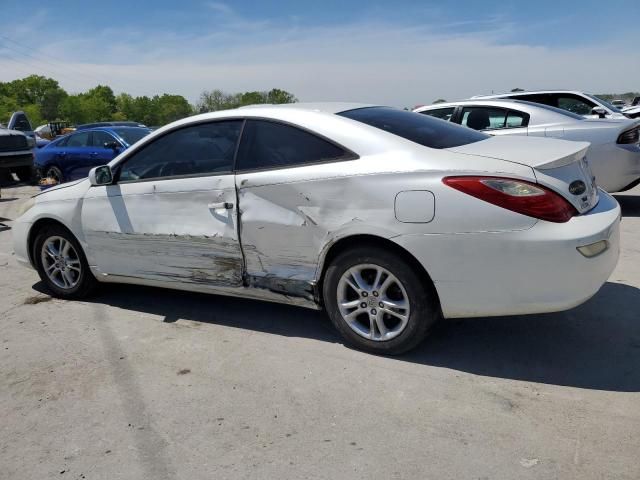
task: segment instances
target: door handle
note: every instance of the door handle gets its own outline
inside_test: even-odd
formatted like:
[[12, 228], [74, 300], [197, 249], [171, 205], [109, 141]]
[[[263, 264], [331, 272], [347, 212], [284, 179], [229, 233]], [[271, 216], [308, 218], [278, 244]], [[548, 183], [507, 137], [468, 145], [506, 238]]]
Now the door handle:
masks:
[[233, 209], [234, 205], [233, 203], [227, 202], [222, 202], [218, 203], [210, 203], [206, 206], [211, 210], [224, 209], [228, 210]]

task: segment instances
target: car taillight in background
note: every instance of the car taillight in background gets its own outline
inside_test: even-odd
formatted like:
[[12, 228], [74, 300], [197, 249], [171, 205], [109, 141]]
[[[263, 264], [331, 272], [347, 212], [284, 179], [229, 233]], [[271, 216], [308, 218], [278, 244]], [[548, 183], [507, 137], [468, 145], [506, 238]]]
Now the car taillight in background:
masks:
[[579, 212], [565, 199], [558, 194], [540, 185], [522, 180], [499, 177], [469, 176], [458, 176], [456, 177], [444, 177], [443, 183], [457, 190], [492, 204], [521, 214], [556, 223], [563, 223], [568, 221]]
[[620, 134], [617, 140], [617, 144], [636, 144], [640, 143], [640, 127], [635, 127]]

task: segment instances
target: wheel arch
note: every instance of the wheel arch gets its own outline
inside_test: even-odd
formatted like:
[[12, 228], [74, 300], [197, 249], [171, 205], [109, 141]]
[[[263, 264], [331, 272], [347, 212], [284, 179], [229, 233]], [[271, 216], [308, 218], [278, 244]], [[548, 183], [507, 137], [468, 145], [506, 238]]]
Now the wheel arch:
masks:
[[35, 261], [35, 253], [34, 251], [35, 243], [38, 233], [48, 226], [54, 225], [59, 226], [67, 230], [72, 237], [77, 241], [82, 249], [82, 244], [75, 234], [62, 222], [50, 217], [44, 217], [35, 221], [29, 230], [27, 238], [27, 243], [29, 260], [33, 268], [36, 268]]
[[376, 247], [391, 251], [398, 255], [413, 267], [430, 290], [436, 303], [437, 309], [441, 311], [439, 296], [434, 281], [421, 263], [407, 250], [393, 241], [383, 237], [369, 234], [356, 234], [340, 238], [325, 247], [318, 269], [319, 273], [316, 285], [317, 299], [320, 304], [324, 303], [322, 296], [323, 283], [325, 278], [327, 268], [336, 257], [347, 250], [365, 247]]

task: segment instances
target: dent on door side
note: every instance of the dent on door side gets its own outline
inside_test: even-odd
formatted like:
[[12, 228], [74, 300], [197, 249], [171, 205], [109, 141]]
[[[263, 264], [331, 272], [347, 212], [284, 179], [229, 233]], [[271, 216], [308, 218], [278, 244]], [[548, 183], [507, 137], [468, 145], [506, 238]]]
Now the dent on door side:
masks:
[[365, 175], [324, 180], [300, 181], [284, 184], [252, 186], [248, 181], [241, 181], [238, 189], [241, 220], [240, 236], [245, 257], [246, 273], [245, 281], [248, 286], [263, 289], [290, 297], [301, 297], [312, 301], [317, 295], [315, 286], [320, 258], [324, 248], [336, 238], [352, 234], [370, 233], [389, 238], [397, 221], [394, 216], [393, 202], [397, 191], [394, 187], [387, 189], [380, 179], [376, 189], [364, 188], [364, 184], [373, 181]]

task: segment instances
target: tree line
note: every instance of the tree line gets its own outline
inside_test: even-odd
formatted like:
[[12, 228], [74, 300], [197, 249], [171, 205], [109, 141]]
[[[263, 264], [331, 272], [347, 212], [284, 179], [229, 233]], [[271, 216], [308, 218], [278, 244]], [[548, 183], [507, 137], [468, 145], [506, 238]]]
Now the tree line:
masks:
[[272, 103], [291, 103], [297, 101], [296, 96], [279, 88], [268, 91], [254, 91], [239, 93], [229, 93], [216, 89], [202, 92], [196, 105], [191, 105], [184, 96], [164, 93], [152, 96], [135, 96], [125, 93], [115, 94], [109, 86], [99, 85], [84, 92], [70, 94], [63, 89], [55, 79], [37, 75], [30, 76], [8, 82], [0, 82], [0, 123], [6, 123], [14, 111], [22, 110], [26, 113], [34, 127], [52, 121], [67, 121], [73, 124], [79, 124], [103, 121], [115, 121], [126, 120], [139, 122], [151, 126], [159, 126], [194, 114], [220, 110], [253, 104]]

